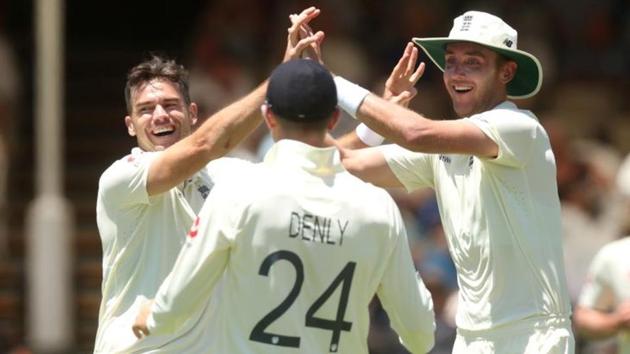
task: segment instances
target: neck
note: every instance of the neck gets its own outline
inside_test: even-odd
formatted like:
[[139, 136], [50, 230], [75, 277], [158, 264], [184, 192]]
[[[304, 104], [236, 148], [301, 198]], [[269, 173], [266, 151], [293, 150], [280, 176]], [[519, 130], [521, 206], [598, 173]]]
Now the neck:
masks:
[[277, 141], [284, 139], [296, 140], [309, 145], [316, 147], [326, 147], [330, 146], [326, 139], [326, 133], [317, 131], [318, 132], [308, 131], [302, 131], [298, 132], [283, 132], [274, 137], [274, 140]]

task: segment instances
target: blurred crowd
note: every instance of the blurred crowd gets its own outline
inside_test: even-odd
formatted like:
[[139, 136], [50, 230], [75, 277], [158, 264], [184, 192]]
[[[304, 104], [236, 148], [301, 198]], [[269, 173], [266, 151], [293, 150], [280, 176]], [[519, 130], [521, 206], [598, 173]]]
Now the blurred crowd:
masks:
[[[322, 9], [322, 15], [312, 24], [327, 33], [323, 47], [325, 63], [331, 70], [378, 93], [382, 91], [384, 81], [411, 37], [446, 36], [454, 17], [469, 9], [487, 11], [500, 16], [520, 32], [518, 47], [528, 50], [541, 60], [544, 71], [543, 88], [536, 97], [516, 103], [535, 112], [549, 133], [556, 159], [558, 184], [562, 207], [566, 271], [572, 301], [576, 301], [592, 257], [603, 245], [630, 233], [630, 160], [625, 159], [630, 150], [630, 103], [625, 97], [630, 88], [630, 2], [623, 0], [503, 0], [481, 1], [431, 0], [420, 1], [402, 0], [356, 0], [311, 2], [279, 0], [225, 0], [208, 2], [205, 11], [196, 18], [195, 34], [191, 40], [185, 62], [191, 73], [191, 91], [203, 117], [247, 93], [267, 75], [269, 68], [279, 61], [289, 14], [313, 3]], [[434, 298], [438, 327], [436, 346], [431, 353], [449, 353], [455, 335], [454, 314], [457, 285], [454, 267], [449, 256], [434, 197], [431, 191], [410, 194], [391, 190], [405, 218], [416, 265]], [[16, 63], [9, 46], [0, 34], [0, 130], [0, 212], [3, 206], [9, 125], [19, 86], [17, 78], [10, 78]], [[430, 117], [453, 118], [448, 97], [442, 86], [440, 71], [427, 61], [427, 69], [417, 88], [419, 93], [411, 105], [413, 109]], [[369, 341], [373, 353], [404, 353], [378, 301], [372, 304], [372, 330]], [[258, 162], [272, 142], [262, 126], [232, 154]], [[592, 343], [578, 335], [578, 353], [614, 353], [614, 342]], [[352, 129], [357, 123], [345, 116], [333, 134], [338, 136]], [[0, 219], [0, 254], [4, 249], [3, 223]], [[260, 62], [261, 53], [268, 53], [266, 62]], [[421, 54], [421, 61], [429, 60]]]

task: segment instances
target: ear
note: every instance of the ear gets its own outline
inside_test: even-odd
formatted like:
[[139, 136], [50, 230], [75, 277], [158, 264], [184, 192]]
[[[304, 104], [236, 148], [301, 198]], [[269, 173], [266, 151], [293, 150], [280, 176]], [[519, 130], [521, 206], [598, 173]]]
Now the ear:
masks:
[[261, 112], [265, 122], [269, 130], [271, 130], [276, 127], [278, 123], [272, 112], [267, 104], [263, 103], [261, 106]]
[[506, 84], [510, 82], [514, 77], [516, 73], [517, 68], [517, 64], [515, 61], [509, 60], [502, 66], [501, 71], [501, 79], [502, 83]]
[[135, 128], [132, 122], [132, 118], [130, 116], [126, 116], [125, 119], [125, 123], [127, 127], [128, 131], [128, 134], [131, 136], [136, 136]]
[[332, 114], [332, 115], [327, 125], [327, 129], [328, 131], [332, 131], [337, 124], [339, 120], [340, 116], [340, 112], [339, 107], [336, 107]]
[[189, 113], [191, 117], [191, 123], [193, 126], [197, 123], [198, 119], [198, 108], [196, 104], [197, 103], [192, 102], [189, 106]]

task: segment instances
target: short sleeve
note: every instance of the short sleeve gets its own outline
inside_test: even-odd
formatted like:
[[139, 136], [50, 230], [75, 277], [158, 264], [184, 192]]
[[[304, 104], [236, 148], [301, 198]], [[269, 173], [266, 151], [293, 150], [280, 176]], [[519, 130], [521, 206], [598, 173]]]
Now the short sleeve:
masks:
[[406, 189], [410, 192], [423, 187], [434, 187], [434, 180], [433, 159], [436, 155], [410, 151], [397, 145], [390, 144], [377, 147], [382, 153], [389, 167]]
[[607, 255], [607, 248], [603, 247], [593, 260], [589, 268], [584, 286], [583, 287], [578, 300], [579, 305], [585, 307], [605, 311], [611, 309], [614, 305], [614, 297], [611, 285], [608, 276], [609, 271], [607, 266], [609, 255]]
[[526, 165], [529, 159], [539, 131], [540, 125], [534, 117], [522, 111], [507, 109], [496, 109], [471, 116], [468, 120], [482, 130], [482, 132], [496, 143], [499, 149], [499, 154], [495, 159], [485, 160], [493, 163], [514, 167], [522, 167]]
[[106, 170], [102, 175], [99, 182], [99, 192], [104, 202], [108, 203], [112, 203], [122, 208], [140, 204], [150, 204], [150, 199], [147, 190], [147, 184], [148, 172], [150, 165], [157, 153], [144, 153], [132, 154], [122, 159], [117, 161]]

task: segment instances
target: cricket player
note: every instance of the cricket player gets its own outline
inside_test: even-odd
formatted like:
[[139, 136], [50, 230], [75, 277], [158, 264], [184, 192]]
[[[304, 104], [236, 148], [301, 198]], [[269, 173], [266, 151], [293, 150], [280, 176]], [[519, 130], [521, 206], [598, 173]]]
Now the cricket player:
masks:
[[630, 235], [612, 242], [604, 246], [597, 254], [591, 263], [586, 282], [580, 295], [574, 318], [577, 330], [589, 337], [597, 339], [606, 338], [617, 335], [618, 354], [630, 354], [630, 257]]
[[[587, 336], [598, 340], [617, 335], [618, 354], [630, 354], [630, 236], [625, 236], [606, 245], [599, 250], [592, 261], [587, 274], [587, 280], [583, 287], [575, 310], [574, 319], [577, 330]], [[628, 155], [621, 166], [617, 175], [617, 188], [623, 198], [622, 208], [626, 214], [630, 213], [630, 155]], [[626, 235], [630, 235], [630, 223], [627, 219], [623, 228]]]
[[[271, 75], [263, 113], [275, 143], [261, 164], [253, 165], [237, 179], [219, 183], [215, 186], [191, 230], [171, 274], [160, 288], [153, 303], [147, 303], [137, 318], [134, 331], [138, 337], [160, 335], [173, 332], [190, 323], [211, 297], [219, 303], [210, 324], [208, 346], [180, 348], [181, 352], [192, 353], [368, 353], [367, 340], [369, 325], [368, 305], [374, 294], [378, 295], [404, 345], [413, 353], [425, 353], [432, 347], [435, 324], [431, 296], [414, 270], [403, 222], [398, 209], [387, 192], [359, 180], [343, 169], [337, 148], [325, 146], [326, 132], [334, 127], [339, 115], [335, 85], [332, 76], [324, 67], [312, 60], [300, 59], [281, 64]], [[160, 352], [173, 353], [166, 345]], [[220, 278], [222, 286], [214, 288]]]
[[[517, 32], [498, 17], [484, 12], [470, 11], [456, 18], [448, 38], [413, 38], [443, 73], [443, 81], [459, 120], [433, 120], [380, 98], [340, 77], [335, 78], [341, 107], [371, 128], [357, 133], [364, 142], [376, 145], [384, 137], [397, 144], [346, 152], [343, 164], [349, 171], [366, 180], [382, 186], [403, 187], [410, 191], [425, 187], [435, 190], [449, 249], [457, 270], [459, 289], [456, 323], [458, 328], [453, 352], [465, 354], [484, 353], [573, 353], [575, 347], [570, 320], [571, 311], [562, 259], [560, 205], [557, 191], [555, 162], [547, 134], [533, 113], [519, 108], [508, 99], [530, 97], [539, 91], [543, 75], [540, 63], [533, 55], [517, 49]], [[385, 88], [391, 96], [401, 95], [407, 90], [410, 97], [420, 69], [414, 70], [418, 50], [410, 43]]]
[[[225, 154], [261, 123], [259, 108], [264, 100], [266, 82], [247, 96], [213, 115], [192, 134], [192, 127], [197, 119], [197, 105], [190, 100], [186, 70], [174, 62], [155, 57], [134, 67], [129, 73], [125, 91], [128, 114], [125, 119], [129, 135], [136, 137], [138, 146], [128, 155], [113, 163], [100, 177], [97, 204], [97, 221], [103, 249], [103, 267], [102, 300], [99, 312], [99, 322], [94, 353], [112, 353], [123, 352], [137, 341], [130, 329], [141, 302], [144, 298], [153, 298], [158, 288], [172, 268], [185, 239], [185, 235], [214, 184], [223, 178], [231, 178], [247, 163], [233, 159], [217, 159]], [[295, 25], [291, 25], [284, 61], [299, 56], [304, 48], [313, 42], [323, 40], [323, 32], [299, 40]], [[302, 12], [297, 22], [306, 23], [319, 15], [319, 10], [313, 7]]]

